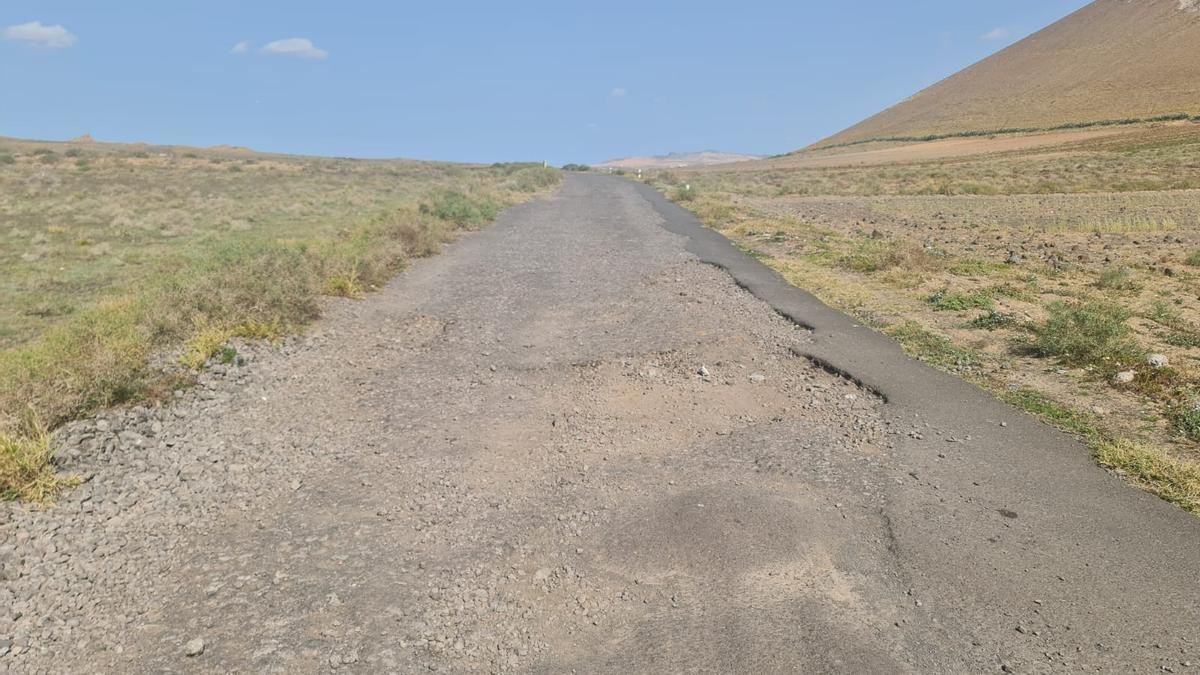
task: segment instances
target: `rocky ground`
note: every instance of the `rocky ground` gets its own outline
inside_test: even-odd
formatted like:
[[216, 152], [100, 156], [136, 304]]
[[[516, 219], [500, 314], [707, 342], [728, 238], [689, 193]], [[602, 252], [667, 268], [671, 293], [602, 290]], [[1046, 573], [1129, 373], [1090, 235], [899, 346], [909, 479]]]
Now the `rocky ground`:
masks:
[[[684, 250], [682, 238], [660, 228], [661, 215], [631, 187], [615, 181], [571, 179], [557, 196], [508, 211], [492, 229], [460, 242], [363, 302], [336, 302], [309, 336], [281, 346], [238, 345], [239, 361], [209, 366], [198, 385], [164, 407], [117, 411], [61, 430], [66, 469], [87, 479], [45, 511], [9, 504], [0, 511], [0, 669], [16, 672], [107, 672], [732, 671], [737, 670], [845, 672], [1032, 670], [1107, 662], [1093, 645], [1098, 604], [1059, 601], [1108, 573], [1072, 576], [1069, 589], [1054, 590], [1027, 561], [1056, 553], [1031, 533], [1042, 511], [1030, 498], [981, 496], [940, 472], [973, 465], [978, 440], [882, 399], [794, 354], [814, 337]], [[1111, 662], [1189, 668], [1200, 660], [1191, 636], [1160, 620], [1156, 648], [1117, 637]], [[968, 513], [1003, 544], [986, 543], [975, 529], [922, 530]], [[959, 560], [962, 552], [991, 551], [952, 576], [927, 559]], [[1025, 565], [1032, 592], [1014, 586], [1008, 564]], [[934, 469], [919, 469], [904, 454], [919, 446]], [[1173, 604], [1148, 594], [1157, 611]]]

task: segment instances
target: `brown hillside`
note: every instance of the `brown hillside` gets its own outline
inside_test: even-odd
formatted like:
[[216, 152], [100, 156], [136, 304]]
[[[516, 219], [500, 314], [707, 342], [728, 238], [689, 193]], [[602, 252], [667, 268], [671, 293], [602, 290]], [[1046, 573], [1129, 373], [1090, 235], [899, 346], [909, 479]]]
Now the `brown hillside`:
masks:
[[1200, 116], [1200, 62], [1196, 49], [1200, 42], [1200, 3], [1196, 0], [1098, 0], [1064, 19], [888, 109], [816, 145], [820, 146], [883, 137], [910, 136], [1031, 127], [1045, 128], [1063, 124], [1186, 113]]

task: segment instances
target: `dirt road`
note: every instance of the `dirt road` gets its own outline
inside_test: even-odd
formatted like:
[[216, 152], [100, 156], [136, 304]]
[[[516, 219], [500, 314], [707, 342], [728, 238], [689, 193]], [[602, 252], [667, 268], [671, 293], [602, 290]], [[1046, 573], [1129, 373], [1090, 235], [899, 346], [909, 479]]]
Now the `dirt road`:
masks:
[[47, 513], [5, 507], [0, 554], [11, 614], [0, 618], [0, 667], [23, 672], [400, 672], [445, 671], [622, 672], [1039, 672], [1053, 669], [1200, 672], [1200, 521], [1109, 476], [1072, 440], [952, 379], [905, 359], [892, 344], [797, 292], [642, 186], [598, 176], [570, 176], [557, 195], [510, 210], [490, 228], [419, 264], [365, 302], [336, 304], [311, 336], [281, 353], [247, 351], [248, 364], [218, 368], [174, 407], [109, 415], [65, 432], [90, 480]]

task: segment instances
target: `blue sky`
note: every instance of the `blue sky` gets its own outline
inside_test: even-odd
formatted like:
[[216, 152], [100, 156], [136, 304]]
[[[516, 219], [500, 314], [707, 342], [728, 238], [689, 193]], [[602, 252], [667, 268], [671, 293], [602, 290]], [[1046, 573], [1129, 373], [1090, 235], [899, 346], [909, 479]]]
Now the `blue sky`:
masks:
[[769, 154], [793, 150], [832, 134], [1085, 5], [1087, 0], [971, 0], [738, 2], [566, 1], [454, 2], [175, 0], [4, 0], [0, 13], [0, 135], [62, 140], [89, 132], [100, 140], [211, 145], [232, 143], [269, 151], [364, 157], [405, 157], [462, 161], [536, 160], [593, 162], [622, 156], [708, 149]]

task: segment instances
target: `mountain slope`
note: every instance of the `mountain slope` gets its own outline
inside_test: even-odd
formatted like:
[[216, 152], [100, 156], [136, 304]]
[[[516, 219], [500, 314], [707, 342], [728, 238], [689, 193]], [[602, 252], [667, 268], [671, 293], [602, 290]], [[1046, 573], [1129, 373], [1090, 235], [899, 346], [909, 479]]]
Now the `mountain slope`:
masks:
[[1200, 0], [1097, 0], [1068, 17], [884, 111], [816, 145], [820, 146], [883, 137], [927, 135], [1012, 128], [1045, 128], [1063, 124], [1186, 113], [1200, 116], [1200, 61], [1196, 50], [1200, 42]]

